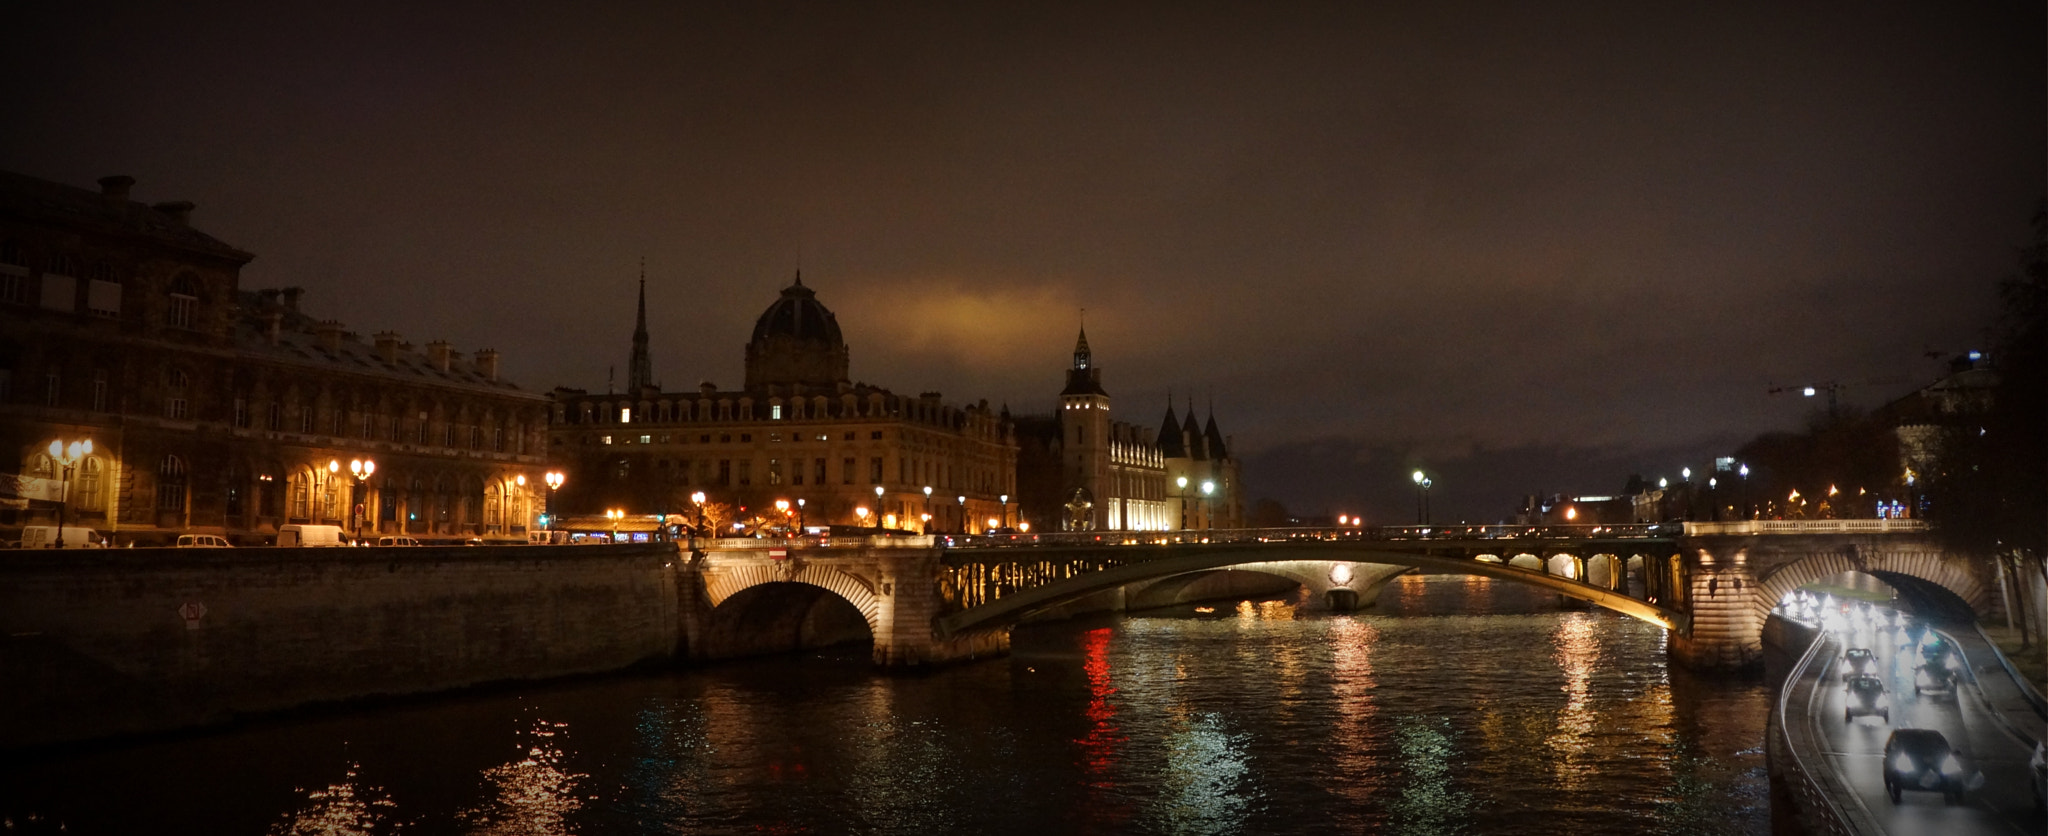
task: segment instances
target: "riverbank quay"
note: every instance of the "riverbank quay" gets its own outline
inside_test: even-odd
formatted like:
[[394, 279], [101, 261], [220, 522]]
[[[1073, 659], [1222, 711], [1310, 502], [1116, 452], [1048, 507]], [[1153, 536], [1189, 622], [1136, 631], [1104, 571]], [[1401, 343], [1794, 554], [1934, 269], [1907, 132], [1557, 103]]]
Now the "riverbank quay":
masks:
[[673, 662], [679, 651], [678, 553], [672, 543], [634, 545], [289, 549], [135, 549], [10, 552], [0, 563], [0, 749], [19, 749], [222, 724], [237, 718], [325, 703], [442, 692], [495, 684], [610, 672]]

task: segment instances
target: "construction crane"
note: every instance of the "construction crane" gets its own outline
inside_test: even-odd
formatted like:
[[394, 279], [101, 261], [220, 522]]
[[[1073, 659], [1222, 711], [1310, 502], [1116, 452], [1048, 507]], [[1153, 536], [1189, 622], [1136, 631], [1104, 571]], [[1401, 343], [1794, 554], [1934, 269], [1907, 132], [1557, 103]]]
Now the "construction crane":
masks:
[[1824, 392], [1828, 400], [1828, 414], [1830, 418], [1838, 418], [1840, 414], [1840, 394], [1842, 390], [1853, 387], [1897, 385], [1910, 382], [1904, 378], [1889, 378], [1847, 382], [1832, 381], [1800, 386], [1770, 386], [1767, 390], [1767, 394], [1774, 395], [1789, 393], [1797, 393], [1804, 397], [1815, 397]]

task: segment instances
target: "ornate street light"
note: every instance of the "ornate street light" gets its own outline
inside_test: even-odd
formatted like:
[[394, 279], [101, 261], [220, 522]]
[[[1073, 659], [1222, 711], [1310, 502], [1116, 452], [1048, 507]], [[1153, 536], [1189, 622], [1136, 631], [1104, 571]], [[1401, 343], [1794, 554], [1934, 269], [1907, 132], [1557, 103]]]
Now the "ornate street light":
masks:
[[48, 447], [48, 454], [59, 467], [60, 483], [60, 494], [57, 533], [54, 544], [55, 549], [64, 549], [63, 533], [66, 511], [69, 500], [69, 485], [76, 465], [94, 450], [90, 439], [66, 443], [59, 440], [53, 440]]
[[1426, 490], [1423, 486], [1427, 478], [1424, 471], [1417, 469], [1411, 475], [1412, 482], [1417, 486], [1417, 525], [1425, 524], [1426, 520]]
[[996, 528], [1001, 528], [1008, 527], [1008, 519], [1007, 506], [1009, 497], [1007, 494], [1003, 494], [998, 497], [1001, 504], [1001, 512], [1000, 523]]
[[797, 532], [799, 536], [805, 535], [806, 531], [804, 512], [806, 501], [803, 497], [796, 500], [797, 510]]
[[1211, 499], [1216, 484], [1210, 480], [1204, 480], [1200, 486], [1203, 497], [1203, 508], [1205, 529], [1213, 529], [1213, 506]]
[[[544, 481], [549, 491], [547, 496], [544, 517], [544, 528], [550, 531], [554, 517], [552, 513], [552, 504], [554, 493], [565, 483], [565, 474], [559, 471], [548, 471], [544, 477]], [[550, 543], [552, 539], [550, 534]]]
[[924, 496], [924, 508], [921, 518], [921, 534], [930, 534], [931, 504], [931, 497], [934, 489], [931, 486], [927, 485], [922, 488]]
[[349, 469], [354, 479], [351, 496], [351, 512], [353, 524], [358, 540], [362, 540], [362, 527], [365, 515], [363, 491], [365, 481], [374, 473], [376, 466], [373, 460], [362, 459], [350, 461]]
[[788, 499], [778, 499], [773, 503], [779, 514], [783, 516], [786, 529], [789, 520], [791, 504]]
[[879, 531], [881, 527], [882, 507], [882, 500], [885, 492], [883, 486], [877, 485], [874, 489], [876, 500], [876, 507], [873, 513], [876, 531]]
[[1187, 518], [1187, 504], [1186, 490], [1188, 483], [1187, 477], [1183, 475], [1176, 478], [1176, 483], [1179, 489], [1180, 509], [1180, 530], [1188, 529]]
[[695, 539], [702, 534], [704, 527], [704, 507], [707, 498], [705, 492], [697, 491], [692, 494], [690, 498], [693, 504], [695, 511], [696, 524], [691, 534], [692, 548], [695, 548]]
[[966, 515], [965, 506], [966, 497], [963, 495], [957, 495], [957, 502], [960, 510], [958, 516], [960, 527], [960, 534], [964, 535], [968, 533], [968, 519]]

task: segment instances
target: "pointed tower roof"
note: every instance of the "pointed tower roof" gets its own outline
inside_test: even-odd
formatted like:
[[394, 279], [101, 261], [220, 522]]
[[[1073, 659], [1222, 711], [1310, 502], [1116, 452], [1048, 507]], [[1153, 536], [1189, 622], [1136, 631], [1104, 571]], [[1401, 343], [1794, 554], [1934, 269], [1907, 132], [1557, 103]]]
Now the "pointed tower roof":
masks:
[[1191, 458], [1200, 461], [1212, 458], [1207, 449], [1204, 436], [1200, 427], [1197, 423], [1191, 402], [1182, 429], [1188, 440], [1188, 453]]
[[1067, 372], [1067, 383], [1061, 395], [1094, 395], [1107, 397], [1108, 393], [1102, 387], [1100, 377], [1100, 369], [1094, 366], [1086, 338], [1084, 325], [1081, 329], [1074, 353], [1073, 364]]
[[1217, 460], [1228, 459], [1228, 454], [1225, 440], [1220, 431], [1213, 415], [1213, 404], [1211, 406], [1204, 431], [1204, 438], [1210, 458]]
[[639, 283], [636, 325], [632, 338], [632, 349], [629, 361], [629, 376], [628, 387], [630, 391], [654, 385], [648, 344], [649, 338], [647, 328], [644, 259], [643, 258]]
[[1182, 458], [1187, 457], [1186, 440], [1169, 397], [1165, 416], [1157, 437], [1157, 445], [1164, 458]]

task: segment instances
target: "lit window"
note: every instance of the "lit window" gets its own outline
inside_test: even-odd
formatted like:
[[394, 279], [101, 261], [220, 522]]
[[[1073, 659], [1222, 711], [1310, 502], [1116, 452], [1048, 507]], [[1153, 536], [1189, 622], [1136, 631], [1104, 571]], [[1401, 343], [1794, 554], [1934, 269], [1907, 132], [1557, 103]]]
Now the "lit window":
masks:
[[631, 408], [621, 407], [619, 413], [619, 423], [631, 423]]
[[613, 438], [609, 435], [605, 435], [601, 437], [601, 444], [609, 445], [613, 443]]
[[771, 405], [771, 420], [779, 420], [783, 418], [782, 409], [782, 405]]

